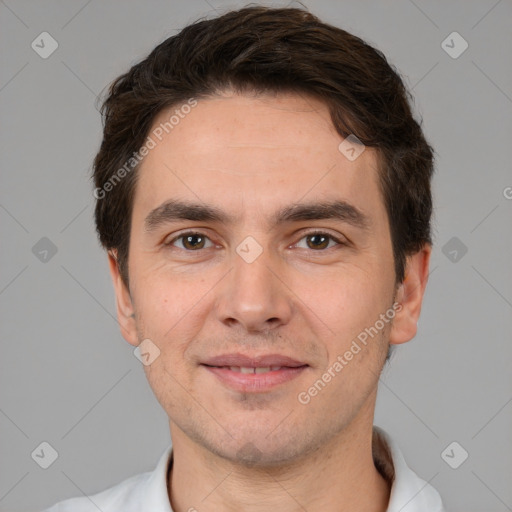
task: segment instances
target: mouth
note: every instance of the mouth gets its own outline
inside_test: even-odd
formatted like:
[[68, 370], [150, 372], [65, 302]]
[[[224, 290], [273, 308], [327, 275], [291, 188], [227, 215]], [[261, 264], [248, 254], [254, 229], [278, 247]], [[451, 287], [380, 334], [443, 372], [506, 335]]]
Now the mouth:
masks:
[[216, 366], [210, 366], [213, 368], [219, 368], [228, 369], [231, 371], [246, 374], [258, 374], [267, 373], [273, 371], [277, 371], [287, 367], [278, 366], [262, 367], [250, 367], [224, 366], [220, 367]]
[[296, 378], [310, 366], [306, 363], [284, 356], [276, 354], [255, 357], [251, 357], [240, 354], [226, 354], [209, 359], [200, 365], [216, 378], [221, 384], [236, 391], [245, 393], [250, 392], [257, 393], [267, 392], [279, 386]]

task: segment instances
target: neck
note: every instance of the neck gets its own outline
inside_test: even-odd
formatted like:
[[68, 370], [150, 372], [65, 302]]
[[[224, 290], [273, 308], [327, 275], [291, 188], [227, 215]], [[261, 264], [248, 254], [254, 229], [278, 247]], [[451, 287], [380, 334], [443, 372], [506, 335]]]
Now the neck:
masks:
[[176, 425], [171, 424], [173, 444], [173, 463], [169, 476], [170, 499], [174, 512], [203, 512], [232, 511], [261, 512], [273, 509], [285, 512], [304, 510], [311, 512], [352, 512], [361, 510], [367, 512], [385, 512], [389, 501], [390, 486], [376, 468], [372, 455], [372, 422], [366, 421], [366, 428], [356, 421], [315, 452], [285, 465], [268, 467], [247, 467], [217, 456], [191, 440]]

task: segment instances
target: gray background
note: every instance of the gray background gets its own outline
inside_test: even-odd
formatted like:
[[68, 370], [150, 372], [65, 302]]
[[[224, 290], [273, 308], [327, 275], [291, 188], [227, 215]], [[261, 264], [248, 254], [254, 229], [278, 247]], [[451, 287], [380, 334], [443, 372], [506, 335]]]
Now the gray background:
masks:
[[[187, 23], [246, 3], [209, 0], [148, 1], [0, 1], [1, 69], [0, 90], [2, 179], [0, 209], [2, 233], [0, 279], [1, 329], [0, 390], [0, 511], [36, 511], [67, 497], [96, 493], [134, 474], [152, 469], [170, 440], [167, 417], [155, 399], [131, 347], [119, 334], [107, 261], [96, 240], [92, 219], [93, 201], [89, 170], [101, 138], [100, 118], [94, 98], [110, 81]], [[354, 33], [383, 51], [414, 91], [416, 112], [423, 117], [426, 135], [437, 151], [437, 171], [434, 182], [435, 214], [435, 241], [430, 276], [417, 338], [398, 349], [381, 379], [375, 422], [397, 439], [409, 465], [439, 490], [449, 511], [496, 512], [512, 510], [512, 344], [511, 199], [512, 129], [512, 4], [510, 0], [431, 2], [406, 0], [391, 2], [307, 1], [303, 3], [324, 20]], [[42, 59], [30, 46], [42, 31], [48, 31], [60, 46], [48, 59]], [[440, 455], [452, 441], [457, 441], [470, 455], [458, 469], [452, 469]], [[470, 44], [467, 50], [455, 60], [443, 50], [441, 42], [455, 30]], [[30, 455], [45, 440], [60, 454], [56, 461], [44, 471]], [[58, 252], [44, 256], [36, 245], [43, 236], [51, 240]], [[461, 448], [456, 448], [452, 460], [461, 456]]]

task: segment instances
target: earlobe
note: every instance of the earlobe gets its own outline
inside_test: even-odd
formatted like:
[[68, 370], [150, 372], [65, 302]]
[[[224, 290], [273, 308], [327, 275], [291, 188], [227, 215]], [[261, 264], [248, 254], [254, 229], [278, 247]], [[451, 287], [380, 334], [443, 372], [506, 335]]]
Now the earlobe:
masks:
[[426, 286], [428, 279], [431, 250], [430, 244], [426, 244], [421, 250], [411, 255], [407, 259], [405, 274], [405, 278], [398, 288], [395, 300], [402, 306], [396, 314], [394, 318], [390, 333], [389, 344], [400, 344], [411, 340], [417, 334], [417, 325], [421, 310], [422, 303]]
[[138, 346], [138, 342], [134, 309], [130, 293], [122, 279], [119, 269], [117, 257], [117, 250], [108, 250], [108, 255], [109, 267], [113, 283], [116, 300], [117, 317], [121, 333], [127, 342], [134, 346]]

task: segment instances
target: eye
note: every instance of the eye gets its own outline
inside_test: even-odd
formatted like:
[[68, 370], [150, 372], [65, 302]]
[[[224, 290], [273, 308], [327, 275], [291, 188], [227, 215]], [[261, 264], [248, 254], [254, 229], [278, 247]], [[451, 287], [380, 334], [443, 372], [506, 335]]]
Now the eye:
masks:
[[306, 248], [315, 250], [316, 251], [323, 250], [333, 247], [329, 245], [330, 241], [336, 243], [333, 245], [347, 245], [337, 238], [330, 234], [325, 232], [319, 231], [315, 231], [306, 234], [301, 240], [307, 239], [308, 241], [306, 242], [307, 246]]
[[207, 240], [211, 243], [210, 247], [214, 245], [207, 236], [202, 233], [198, 232], [186, 232], [174, 238], [168, 242], [164, 243], [165, 246], [175, 246], [175, 242], [181, 241], [182, 245], [181, 248], [188, 251], [194, 251], [205, 248], [205, 244]]
[[[200, 232], [191, 231], [183, 233], [164, 243], [164, 246], [171, 247], [177, 247], [189, 252], [193, 252], [215, 246], [208, 236]], [[306, 240], [306, 246], [301, 248], [311, 249], [318, 252], [331, 248], [337, 245], [345, 245], [347, 244], [330, 234], [322, 231], [316, 231], [305, 234], [299, 241]], [[181, 247], [177, 245], [177, 243], [181, 243]], [[208, 243], [211, 245], [206, 245]]]

